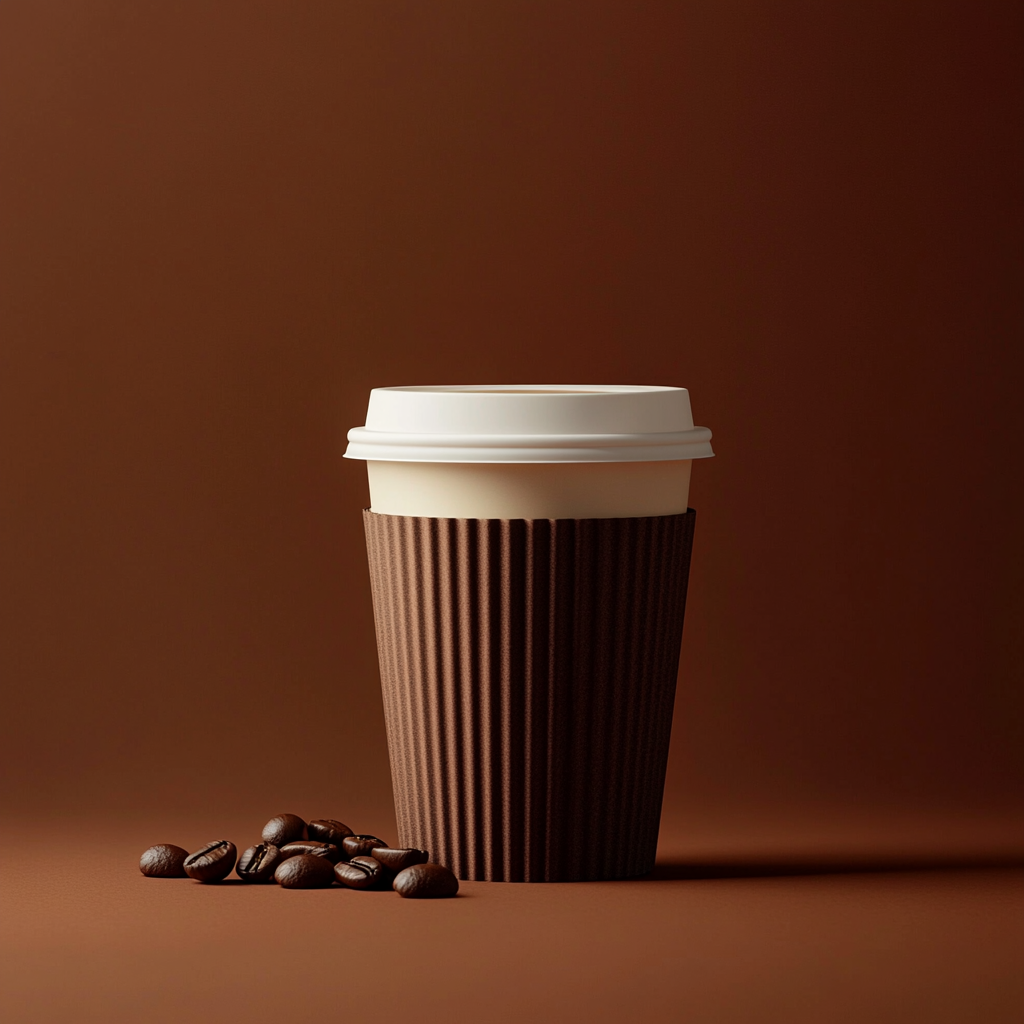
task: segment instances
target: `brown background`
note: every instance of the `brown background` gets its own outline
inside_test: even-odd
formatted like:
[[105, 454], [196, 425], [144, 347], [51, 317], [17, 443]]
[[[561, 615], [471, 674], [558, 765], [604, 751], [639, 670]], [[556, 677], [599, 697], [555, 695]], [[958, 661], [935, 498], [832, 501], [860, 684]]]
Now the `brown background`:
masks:
[[665, 383], [689, 387], [696, 421], [714, 429], [717, 459], [696, 465], [692, 502], [699, 515], [663, 834], [666, 851], [939, 853], [1012, 848], [1024, 790], [1021, 701], [1021, 279], [1020, 5], [1005, 3], [345, 2], [141, 3], [9, 0], [0, 9], [3, 336], [0, 358], [4, 799], [13, 821], [64, 823], [88, 818], [131, 833], [129, 862], [148, 841], [202, 842], [218, 822], [260, 821], [281, 809], [338, 816], [386, 833], [394, 828], [359, 509], [367, 502], [363, 466], [341, 461], [346, 428], [361, 423], [371, 386], [414, 383]]

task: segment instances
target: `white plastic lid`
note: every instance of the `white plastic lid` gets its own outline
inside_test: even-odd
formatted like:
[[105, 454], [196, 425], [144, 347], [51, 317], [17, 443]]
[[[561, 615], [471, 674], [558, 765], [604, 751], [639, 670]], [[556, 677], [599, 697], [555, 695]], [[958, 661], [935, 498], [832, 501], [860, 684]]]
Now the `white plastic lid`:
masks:
[[486, 385], [482, 386], [420, 386], [377, 388], [371, 391], [365, 426], [350, 429], [345, 458], [376, 461], [510, 463], [614, 462], [687, 460], [712, 457], [710, 429], [694, 426], [686, 388], [623, 385]]

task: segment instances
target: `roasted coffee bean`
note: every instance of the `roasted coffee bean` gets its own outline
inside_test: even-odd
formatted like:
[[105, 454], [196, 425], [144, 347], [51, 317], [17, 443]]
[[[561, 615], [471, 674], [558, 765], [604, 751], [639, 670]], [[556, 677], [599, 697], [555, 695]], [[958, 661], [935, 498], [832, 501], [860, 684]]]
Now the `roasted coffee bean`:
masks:
[[408, 849], [395, 849], [384, 847], [377, 847], [372, 850], [372, 857], [384, 866], [392, 871], [397, 872], [413, 865], [427, 862], [430, 858], [426, 851], [412, 848]]
[[301, 854], [282, 861], [275, 870], [274, 878], [282, 887], [301, 889], [329, 887], [335, 879], [333, 864], [324, 857], [311, 854]]
[[393, 874], [372, 857], [357, 856], [348, 861], [343, 861], [336, 864], [334, 868], [335, 878], [344, 885], [350, 888], [363, 890], [381, 886]]
[[332, 844], [310, 840], [303, 840], [285, 844], [281, 849], [282, 859], [304, 854], [308, 854], [323, 857], [334, 863], [341, 859], [342, 854], [338, 847]]
[[228, 875], [234, 866], [237, 852], [234, 844], [225, 840], [210, 842], [199, 850], [191, 854], [184, 860], [183, 867], [188, 876], [202, 882], [220, 881]]
[[148, 848], [142, 855], [140, 861], [140, 870], [146, 877], [169, 878], [180, 878], [187, 877], [183, 867], [184, 862], [188, 855], [188, 851], [180, 847], [169, 844], [161, 844]]
[[275, 870], [282, 859], [282, 851], [276, 846], [266, 843], [260, 843], [245, 850], [238, 860], [236, 867], [236, 873], [243, 881], [251, 883], [264, 883], [272, 881]]
[[353, 835], [353, 831], [346, 825], [339, 821], [331, 819], [316, 819], [309, 822], [307, 826], [307, 835], [310, 840], [315, 840], [341, 847], [342, 842], [345, 838]]
[[459, 882], [453, 873], [447, 868], [437, 864], [425, 863], [411, 866], [398, 873], [393, 882], [393, 889], [405, 898], [442, 898], [455, 896], [459, 888]]
[[285, 813], [274, 817], [265, 825], [262, 831], [262, 839], [267, 843], [281, 847], [288, 843], [306, 838], [306, 822], [295, 814]]
[[374, 836], [359, 834], [346, 837], [342, 842], [342, 848], [344, 856], [350, 859], [357, 856], [370, 856], [374, 848], [389, 847], [388, 843]]

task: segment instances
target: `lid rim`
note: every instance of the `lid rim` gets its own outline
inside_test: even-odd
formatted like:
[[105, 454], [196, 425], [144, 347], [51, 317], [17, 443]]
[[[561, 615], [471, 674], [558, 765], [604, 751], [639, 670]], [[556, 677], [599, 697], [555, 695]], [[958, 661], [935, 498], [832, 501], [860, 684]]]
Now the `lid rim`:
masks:
[[633, 445], [690, 444], [711, 440], [712, 434], [708, 427], [695, 426], [681, 431], [621, 433], [544, 433], [526, 434], [472, 433], [423, 433], [373, 430], [365, 427], [354, 427], [348, 433], [348, 440], [365, 444], [402, 444], [432, 446], [477, 447], [536, 447], [605, 446], [628, 447]]
[[687, 388], [661, 385], [415, 385], [372, 389], [364, 425], [349, 430], [346, 458], [371, 461], [462, 462], [616, 462], [686, 460], [711, 457], [711, 430], [693, 425]]

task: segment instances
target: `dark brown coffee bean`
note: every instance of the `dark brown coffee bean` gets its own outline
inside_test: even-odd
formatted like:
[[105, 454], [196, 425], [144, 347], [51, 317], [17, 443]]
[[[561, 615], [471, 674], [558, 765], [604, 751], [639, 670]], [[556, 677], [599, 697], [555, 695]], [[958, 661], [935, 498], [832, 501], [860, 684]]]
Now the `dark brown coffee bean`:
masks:
[[183, 867], [184, 861], [188, 856], [188, 852], [182, 848], [171, 844], [161, 844], [148, 848], [142, 855], [140, 861], [140, 870], [146, 877], [169, 878], [180, 878], [187, 877]]
[[246, 882], [253, 883], [264, 883], [272, 881], [276, 867], [282, 860], [282, 851], [276, 846], [266, 843], [261, 843], [249, 848], [240, 856], [235, 870], [239, 878]]
[[237, 853], [235, 845], [225, 840], [212, 842], [187, 857], [183, 863], [184, 869], [188, 876], [202, 882], [220, 881], [230, 873], [235, 863]]
[[286, 888], [303, 889], [329, 887], [335, 879], [333, 864], [324, 857], [308, 854], [302, 854], [282, 861], [275, 870], [274, 878], [277, 883]]
[[370, 856], [373, 849], [390, 846], [387, 842], [373, 836], [360, 834], [356, 834], [345, 838], [342, 842], [343, 855], [350, 859], [357, 856]]
[[430, 859], [426, 851], [415, 849], [395, 849], [384, 847], [375, 847], [372, 852], [371, 856], [384, 866], [392, 871], [397, 872], [415, 864], [424, 863]]
[[305, 854], [323, 857], [334, 863], [341, 859], [341, 852], [336, 845], [310, 840], [303, 840], [285, 844], [281, 849], [282, 859]]
[[331, 844], [341, 848], [342, 841], [353, 834], [352, 830], [342, 822], [332, 819], [316, 819], [309, 822], [307, 826], [307, 834], [309, 839]]
[[336, 879], [349, 888], [363, 890], [381, 886], [391, 877], [391, 873], [377, 861], [371, 857], [357, 856], [348, 861], [343, 861], [336, 864], [334, 870]]
[[262, 839], [267, 843], [281, 847], [288, 843], [306, 838], [306, 822], [295, 814], [286, 813], [275, 816], [264, 827], [262, 831]]
[[409, 867], [398, 873], [393, 882], [393, 889], [405, 898], [443, 898], [455, 896], [459, 888], [459, 882], [453, 873], [447, 868], [437, 864], [425, 863]]

